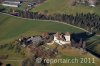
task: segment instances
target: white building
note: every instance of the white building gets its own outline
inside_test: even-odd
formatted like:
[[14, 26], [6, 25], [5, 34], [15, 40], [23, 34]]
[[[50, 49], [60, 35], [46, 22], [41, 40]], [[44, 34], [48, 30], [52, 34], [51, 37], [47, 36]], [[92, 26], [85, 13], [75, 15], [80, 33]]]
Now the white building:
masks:
[[4, 6], [15, 7], [19, 7], [20, 3], [20, 1], [5, 1], [1, 4]]
[[54, 35], [54, 42], [60, 45], [69, 44], [71, 43], [70, 39], [70, 35], [68, 31], [64, 36], [63, 34], [63, 36], [56, 33], [56, 35]]
[[55, 43], [56, 43], [60, 45], [62, 45], [69, 44], [67, 45], [71, 44], [71, 40], [70, 39], [71, 37], [69, 32], [65, 33], [65, 35], [59, 34], [58, 32], [54, 35], [54, 39], [52, 43], [48, 43], [46, 44], [51, 45]]

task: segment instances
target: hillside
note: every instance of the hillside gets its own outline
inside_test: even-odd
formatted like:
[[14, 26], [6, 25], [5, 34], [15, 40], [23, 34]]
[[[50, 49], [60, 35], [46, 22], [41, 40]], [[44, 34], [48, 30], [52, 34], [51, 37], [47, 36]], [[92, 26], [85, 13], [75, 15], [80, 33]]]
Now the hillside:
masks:
[[[71, 0], [47, 0], [43, 3], [37, 5], [31, 9], [31, 11], [25, 11], [24, 13], [24, 9], [26, 9], [28, 4], [31, 0], [30, 0], [26, 0], [23, 4], [22, 2], [22, 6], [18, 8], [15, 8], [16, 12], [14, 13], [17, 13], [17, 9], [20, 16], [17, 16], [19, 17], [9, 15], [10, 13], [11, 15], [10, 10], [12, 10], [12, 7], [5, 7], [5, 8], [4, 12], [8, 13], [9, 11], [9, 14], [4, 14], [0, 12], [0, 62], [3, 62], [4, 64], [9, 63], [11, 64], [11, 66], [34, 66], [30, 64], [34, 64], [32, 60], [35, 58], [35, 60], [36, 63], [40, 57], [35, 53], [38, 53], [45, 56], [48, 55], [50, 56], [55, 55], [52, 59], [73, 59], [75, 58], [79, 60], [79, 62], [77, 63], [58, 63], [50, 64], [49, 66], [87, 66], [99, 66], [100, 64], [100, 36], [96, 36], [94, 32], [94, 34], [90, 36], [90, 33], [86, 33], [84, 29], [80, 28], [82, 26], [81, 24], [78, 28], [77, 25], [77, 24], [79, 25], [80, 24], [82, 19], [76, 18], [80, 20], [78, 21], [76, 21], [76, 26], [72, 25], [69, 25], [72, 23], [68, 23], [72, 21], [68, 21], [66, 19], [64, 23], [63, 20], [58, 21], [60, 20], [59, 16], [58, 14], [58, 20], [57, 22], [55, 17], [54, 21], [52, 19], [48, 20], [42, 17], [44, 16], [46, 17], [51, 15], [55, 15], [55, 13], [62, 14], [64, 13], [69, 16], [68, 14], [72, 15], [72, 17], [73, 19], [73, 15], [77, 14], [78, 13], [95, 13], [98, 15], [96, 16], [100, 15], [100, 6], [92, 7], [79, 4], [75, 6], [71, 6], [69, 2]], [[71, 37], [71, 38], [75, 38], [78, 41], [74, 42], [74, 40], [72, 40], [71, 47], [70, 46], [64, 47], [66, 46], [59, 46], [55, 43], [52, 45], [47, 45], [46, 41], [40, 43], [42, 48], [39, 47], [41, 46], [36, 47], [35, 44], [36, 43], [32, 43], [28, 44], [27, 43], [26, 41], [28, 40], [23, 41], [24, 36], [27, 39], [28, 39], [33, 36], [38, 36], [44, 35], [42, 34], [48, 32], [67, 32], [71, 33]], [[94, 14], [90, 16], [77, 16], [82, 18], [86, 17], [88, 18], [83, 19], [84, 23], [89, 23], [88, 22], [93, 23], [100, 22], [99, 17], [97, 17], [97, 19], [94, 18], [95, 17]], [[75, 46], [78, 44], [82, 44], [86, 45], [83, 50], [79, 47]], [[81, 41], [78, 43], [79, 38], [83, 40], [83, 37], [85, 42], [85, 43]], [[90, 19], [90, 21], [86, 19], [92, 18], [90, 17], [92, 16], [95, 20]], [[36, 55], [35, 54], [38, 56], [36, 59], [34, 56]], [[7, 56], [7, 58], [3, 60], [4, 57]], [[76, 45], [74, 46], [72, 48], [72, 44]], [[26, 47], [23, 45], [26, 44], [27, 44]], [[35, 19], [31, 19], [30, 16], [33, 18]], [[65, 16], [67, 18], [63, 18], [65, 19], [69, 18]], [[76, 37], [72, 37], [73, 35]], [[41, 65], [37, 65], [35, 66], [39, 66]], [[44, 64], [43, 66], [45, 66], [45, 63]], [[27, 65], [24, 65], [22, 64], [26, 64]], [[32, 0], [33, 1], [35, 1], [36, 0]], [[33, 14], [36, 13], [36, 15]], [[75, 33], [77, 35], [74, 35]], [[82, 57], [83, 59], [83, 60], [81, 59]], [[52, 17], [47, 17], [50, 18]], [[53, 37], [52, 40], [54, 39]], [[22, 62], [25, 61], [27, 62]], [[46, 65], [47, 66], [48, 66], [48, 64]], [[41, 0], [37, 0], [39, 1]], [[1, 5], [0, 7], [2, 7]], [[32, 13], [30, 12], [32, 11]], [[86, 24], [82, 24], [84, 25]], [[43, 37], [42, 39], [44, 39]], [[21, 40], [22, 38], [23, 40]], [[99, 55], [99, 59], [98, 57]], [[35, 17], [37, 18], [34, 18]], [[85, 20], [87, 21], [84, 21]], [[92, 22], [93, 21], [95, 22]], [[77, 23], [78, 22], [80, 23]], [[50, 57], [49, 58], [50, 60]]]
[[[18, 18], [6, 15], [0, 13], [1, 17], [0, 15], [0, 31], [1, 29], [0, 34], [0, 42], [3, 41], [5, 41], [6, 38], [6, 41], [11, 39], [20, 37], [21, 36], [27, 36], [41, 33], [42, 31], [42, 33], [45, 32], [58, 32], [56, 31], [61, 32], [68, 32], [66, 31], [71, 32], [82, 32], [82, 30], [71, 26], [58, 23], [52, 22], [54, 21], [50, 21], [36, 20], [30, 20]], [[60, 27], [62, 28], [59, 28]]]
[[[3, 44], [11, 42], [20, 37], [23, 36], [37, 35], [42, 33], [45, 32], [58, 32], [56, 31], [61, 32], [84, 32], [84, 31], [78, 28], [68, 25], [57, 23], [54, 21], [50, 21], [36, 20], [32, 20], [24, 19], [20, 18], [7, 15], [3, 14], [0, 13], [0, 31], [1, 29], [0, 34], [0, 45], [1, 43]], [[23, 56], [19, 54], [14, 52], [15, 51], [9, 50], [6, 49], [8, 48], [3, 48], [5, 49], [0, 49], [0, 54], [5, 54], [5, 53], [11, 56], [7, 59], [9, 60], [13, 60], [15, 59], [16, 61], [19, 60], [23, 60]], [[65, 56], [61, 55], [63, 56], [60, 58], [64, 58], [68, 57], [70, 58], [77, 57], [77, 58], [84, 57], [89, 57], [91, 56], [92, 59], [92, 56], [90, 55], [83, 55], [80, 56], [79, 52], [80, 54], [80, 52], [76, 50], [73, 51], [73, 49], [69, 51], [68, 49], [68, 51], [61, 50], [62, 53], [65, 53], [63, 54], [67, 56]], [[71, 66], [75, 65], [78, 66], [78, 65], [85, 66], [83, 65], [87, 66], [98, 66], [98, 65], [100, 61], [96, 59], [95, 58], [96, 62], [96, 65], [94, 64], [87, 64], [83, 63], [85, 64], [80, 64], [80, 63], [73, 65], [75, 64], [71, 64]], [[16, 64], [15, 65], [15, 61], [5, 61], [6, 63], [10, 63], [15, 66], [20, 65], [21, 63], [20, 61], [16, 62]], [[64, 64], [61, 64], [59, 65], [64, 66]], [[95, 49], [99, 52], [99, 49]], [[57, 64], [56, 65], [54, 64], [53, 66], [56, 66]], [[75, 56], [72, 55], [74, 54]], [[64, 52], [66, 51], [66, 53]]]
[[83, 13], [95, 13], [100, 15], [100, 14], [99, 10], [100, 12], [100, 7], [99, 6], [93, 7], [82, 5], [71, 6], [69, 2], [71, 0], [62, 0], [64, 1], [60, 0], [47, 0], [46, 2], [37, 6], [31, 10], [31, 11], [35, 12], [33, 11], [38, 12], [36, 11], [45, 13], [45, 10], [47, 14], [47, 12], [51, 14], [56, 13], [63, 13], [70, 14]]

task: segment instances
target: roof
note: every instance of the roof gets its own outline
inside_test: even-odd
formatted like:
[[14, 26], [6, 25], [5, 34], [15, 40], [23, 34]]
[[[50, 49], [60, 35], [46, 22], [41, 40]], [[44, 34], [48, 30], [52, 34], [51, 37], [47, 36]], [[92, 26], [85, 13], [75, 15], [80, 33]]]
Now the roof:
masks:
[[5, 1], [3, 2], [14, 3], [20, 3], [20, 1]]
[[66, 44], [70, 44], [71, 40], [70, 42], [70, 33], [68, 32], [64, 33], [66, 34], [62, 34], [58, 32], [54, 35], [54, 42], [55, 42], [60, 45]]
[[2, 5], [5, 6], [16, 7], [18, 7], [20, 3], [19, 1], [4, 1]]
[[67, 32], [64, 34], [70, 36], [70, 34], [71, 33]]

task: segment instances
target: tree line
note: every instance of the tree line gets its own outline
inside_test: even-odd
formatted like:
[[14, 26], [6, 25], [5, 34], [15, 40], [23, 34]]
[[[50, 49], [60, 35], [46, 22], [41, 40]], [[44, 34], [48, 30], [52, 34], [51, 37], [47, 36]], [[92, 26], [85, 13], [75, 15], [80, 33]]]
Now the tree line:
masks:
[[55, 14], [49, 15], [37, 12], [23, 11], [19, 11], [21, 10], [17, 11], [17, 12], [12, 14], [12, 15], [21, 17], [25, 18], [36, 19], [49, 20], [56, 20], [57, 21], [66, 23], [74, 25], [85, 29], [89, 31], [95, 32], [99, 34], [100, 34], [100, 26], [99, 28], [100, 22], [100, 16], [95, 14], [96, 13], [89, 13], [85, 14], [81, 13], [76, 13], [76, 15], [72, 15], [62, 14]]
[[[81, 13], [76, 13], [76, 15], [61, 14], [56, 13], [58, 14], [51, 14], [53, 15], [49, 14], [49, 16], [46, 10], [46, 13], [32, 12], [25, 10], [21, 11], [23, 10], [15, 10], [15, 12], [14, 13], [10, 12], [8, 12], [12, 15], [21, 17], [26, 18], [34, 19], [49, 20], [53, 20], [66, 23], [74, 25], [85, 29], [90, 32], [97, 32], [95, 33], [100, 34], [100, 26], [99, 28], [100, 22], [100, 16], [94, 13], [85, 13], [87, 14]], [[1, 11], [3, 10], [5, 9], [1, 9]]]

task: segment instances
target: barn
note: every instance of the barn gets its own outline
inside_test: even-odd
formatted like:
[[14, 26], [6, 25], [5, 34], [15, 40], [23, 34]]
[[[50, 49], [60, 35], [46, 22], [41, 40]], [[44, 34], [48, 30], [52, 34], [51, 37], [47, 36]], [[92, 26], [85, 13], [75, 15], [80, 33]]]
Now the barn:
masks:
[[22, 4], [21, 3], [20, 1], [5, 1], [1, 4], [4, 6], [14, 7], [18, 7]]

